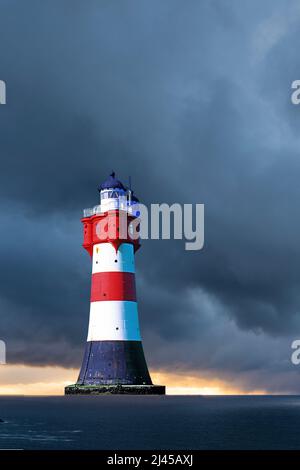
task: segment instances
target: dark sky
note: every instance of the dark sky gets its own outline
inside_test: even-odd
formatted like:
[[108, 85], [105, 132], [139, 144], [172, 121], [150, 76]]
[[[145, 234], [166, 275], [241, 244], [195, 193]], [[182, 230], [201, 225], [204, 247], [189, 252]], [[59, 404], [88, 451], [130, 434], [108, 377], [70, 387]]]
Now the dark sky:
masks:
[[136, 259], [140, 319], [148, 362], [152, 368], [224, 379], [247, 390], [264, 389], [273, 392], [300, 392], [300, 369], [290, 364], [291, 341], [300, 338], [300, 183], [300, 108], [291, 104], [291, 82], [300, 78], [299, 34], [300, 30], [300, 9], [298, 1], [254, 0], [151, 0], [43, 0], [0, 0], [0, 78], [7, 82], [7, 105], [0, 107], [0, 202], [1, 206], [0, 335], [7, 343], [8, 362], [45, 365], [79, 366], [87, 333], [89, 306], [90, 259], [81, 247], [82, 233], [80, 220], [82, 209], [98, 203], [97, 186], [113, 168], [125, 183], [130, 173], [137, 194], [144, 203], [205, 203], [205, 245], [204, 250], [187, 252], [182, 241], [145, 241]]

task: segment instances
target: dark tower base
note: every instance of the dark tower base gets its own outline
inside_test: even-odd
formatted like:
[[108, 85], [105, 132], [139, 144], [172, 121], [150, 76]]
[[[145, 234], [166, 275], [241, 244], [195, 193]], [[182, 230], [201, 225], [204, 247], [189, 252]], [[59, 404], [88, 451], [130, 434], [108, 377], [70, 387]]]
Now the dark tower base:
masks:
[[165, 386], [155, 385], [81, 385], [76, 384], [65, 387], [65, 395], [108, 395], [112, 394], [137, 395], [165, 395]]
[[145, 359], [141, 341], [91, 341], [87, 342], [83, 362], [77, 383], [69, 386], [65, 387], [65, 394], [91, 394], [95, 395], [110, 394], [158, 395], [165, 395], [165, 386], [153, 385], [150, 377]]
[[145, 358], [141, 341], [87, 341], [82, 365], [77, 383], [77, 385], [90, 385], [94, 386], [111, 385], [152, 385]]

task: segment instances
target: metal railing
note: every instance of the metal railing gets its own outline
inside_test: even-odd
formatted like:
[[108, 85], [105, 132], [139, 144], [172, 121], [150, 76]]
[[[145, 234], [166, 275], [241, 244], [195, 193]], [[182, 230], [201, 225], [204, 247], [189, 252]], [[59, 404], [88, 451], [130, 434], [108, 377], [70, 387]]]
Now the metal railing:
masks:
[[138, 204], [132, 205], [128, 205], [127, 201], [122, 201], [114, 200], [109, 202], [94, 206], [93, 208], [87, 208], [83, 210], [83, 216], [85, 217], [89, 217], [106, 212], [109, 210], [116, 210], [116, 209], [125, 211], [131, 214], [135, 215], [138, 210]]

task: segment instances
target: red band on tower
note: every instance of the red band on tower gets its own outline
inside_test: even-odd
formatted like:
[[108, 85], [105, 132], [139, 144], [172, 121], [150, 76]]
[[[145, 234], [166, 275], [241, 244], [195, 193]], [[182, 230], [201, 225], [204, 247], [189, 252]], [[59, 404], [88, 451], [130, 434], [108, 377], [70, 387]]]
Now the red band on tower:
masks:
[[134, 273], [122, 272], [101, 272], [92, 274], [91, 297], [91, 302], [100, 301], [136, 301], [135, 277]]

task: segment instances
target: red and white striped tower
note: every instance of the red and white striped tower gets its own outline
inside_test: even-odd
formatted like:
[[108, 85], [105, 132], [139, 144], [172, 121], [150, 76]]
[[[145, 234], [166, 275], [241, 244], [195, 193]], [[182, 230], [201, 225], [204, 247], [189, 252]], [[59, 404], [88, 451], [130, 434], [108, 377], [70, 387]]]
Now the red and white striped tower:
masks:
[[130, 190], [126, 190], [122, 183], [113, 174], [99, 187], [100, 197], [100, 204], [94, 208], [85, 210], [82, 221], [84, 228], [84, 247], [92, 257], [92, 271], [90, 316], [87, 341], [84, 357], [77, 384], [66, 387], [65, 394], [84, 393], [123, 393], [146, 394], [165, 394], [165, 387], [152, 384], [145, 359], [141, 339], [139, 325], [135, 283], [135, 269], [134, 254], [140, 246], [140, 241], [131, 234], [130, 225], [136, 222], [139, 215], [138, 206], [138, 200]]

